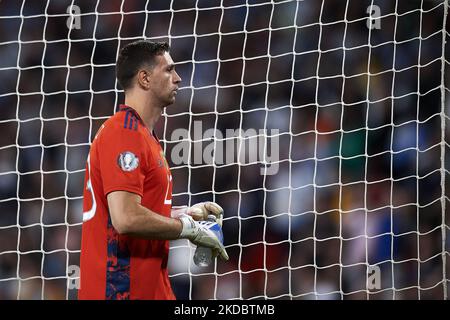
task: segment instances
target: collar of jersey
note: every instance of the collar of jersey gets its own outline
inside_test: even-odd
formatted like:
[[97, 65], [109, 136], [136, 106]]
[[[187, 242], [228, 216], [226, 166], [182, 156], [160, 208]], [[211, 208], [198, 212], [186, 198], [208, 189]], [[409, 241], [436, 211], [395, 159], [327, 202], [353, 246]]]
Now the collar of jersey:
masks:
[[[130, 111], [139, 121], [145, 128], [147, 128], [145, 124], [137, 112], [133, 108], [129, 106], [124, 104], [120, 104], [119, 107], [119, 112], [126, 111]], [[156, 140], [157, 143], [159, 143], [159, 139], [154, 131], [154, 129], [151, 133], [149, 129], [148, 131], [149, 133], [152, 138]]]
[[129, 106], [124, 104], [120, 104], [119, 107], [119, 112], [125, 111], [129, 111], [137, 118], [141, 125], [144, 125], [142, 126], [146, 127], [145, 124], [137, 112], [133, 108]]

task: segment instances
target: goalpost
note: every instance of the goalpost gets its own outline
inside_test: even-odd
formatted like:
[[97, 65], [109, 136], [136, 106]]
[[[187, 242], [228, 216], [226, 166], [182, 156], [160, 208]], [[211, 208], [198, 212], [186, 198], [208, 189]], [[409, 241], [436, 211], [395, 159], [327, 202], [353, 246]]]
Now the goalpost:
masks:
[[448, 299], [450, 218], [447, 214], [449, 159], [449, 61], [448, 1], [444, 0], [314, 0], [80, 1], [0, 1], [0, 129], [0, 299], [76, 299], [82, 218], [82, 193], [85, 163], [89, 147], [98, 128], [124, 99], [113, 72], [118, 51], [126, 43], [143, 38], [170, 43], [172, 56], [182, 80], [176, 103], [166, 109], [156, 128], [171, 168], [174, 183], [173, 205], [188, 205], [203, 201], [215, 201], [225, 208], [223, 234], [230, 262], [219, 261], [203, 269], [191, 262], [195, 248], [186, 241], [172, 241], [169, 265], [171, 283], [178, 298], [195, 299]]

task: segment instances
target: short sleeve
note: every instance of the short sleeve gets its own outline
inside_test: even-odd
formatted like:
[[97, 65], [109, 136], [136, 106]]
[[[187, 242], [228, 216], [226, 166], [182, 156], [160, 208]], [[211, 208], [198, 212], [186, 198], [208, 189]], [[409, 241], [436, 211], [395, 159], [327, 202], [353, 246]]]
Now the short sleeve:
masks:
[[143, 197], [144, 182], [147, 170], [148, 156], [150, 155], [146, 141], [139, 131], [134, 130], [117, 126], [113, 126], [104, 129], [100, 138], [98, 148], [98, 156], [104, 192], [104, 196], [113, 191], [128, 191], [139, 195]]

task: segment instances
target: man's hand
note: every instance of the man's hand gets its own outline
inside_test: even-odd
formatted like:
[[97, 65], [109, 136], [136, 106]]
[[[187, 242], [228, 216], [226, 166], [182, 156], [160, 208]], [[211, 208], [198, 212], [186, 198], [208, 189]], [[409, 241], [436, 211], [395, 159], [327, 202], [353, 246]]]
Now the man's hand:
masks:
[[204, 221], [197, 222], [189, 215], [181, 215], [179, 218], [182, 223], [183, 227], [179, 238], [189, 239], [193, 243], [198, 246], [207, 247], [213, 249], [214, 256], [220, 255], [221, 258], [225, 261], [229, 259], [228, 255], [224, 247], [223, 242], [223, 236], [222, 232], [221, 225], [216, 222]]
[[223, 214], [224, 211], [221, 206], [216, 203], [212, 202], [202, 202], [197, 204], [196, 204], [191, 207], [187, 208], [186, 214], [191, 215], [194, 220], [198, 221], [202, 221], [207, 219], [208, 215], [215, 215], [217, 224], [221, 227], [222, 226]]

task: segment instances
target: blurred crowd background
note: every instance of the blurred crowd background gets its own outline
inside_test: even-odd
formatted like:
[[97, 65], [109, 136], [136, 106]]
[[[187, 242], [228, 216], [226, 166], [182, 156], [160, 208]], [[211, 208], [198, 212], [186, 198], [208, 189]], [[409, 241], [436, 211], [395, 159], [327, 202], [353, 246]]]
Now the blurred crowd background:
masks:
[[[231, 260], [206, 268], [195, 267], [190, 258], [195, 250], [182, 240], [171, 243], [170, 271], [172, 284], [178, 299], [263, 299], [442, 299], [449, 277], [449, 215], [443, 210], [442, 163], [449, 167], [441, 148], [443, 122], [449, 134], [448, 69], [449, 45], [443, 45], [443, 35], [448, 40], [448, 24], [444, 26], [444, 1], [425, 0], [267, 1], [261, 0], [199, 1], [177, 0], [134, 1], [5, 0], [0, 2], [0, 299], [75, 299], [77, 290], [67, 289], [67, 266], [79, 264], [82, 213], [81, 202], [85, 163], [90, 143], [99, 127], [124, 99], [115, 79], [115, 63], [118, 49], [130, 41], [144, 38], [170, 42], [172, 56], [182, 80], [176, 103], [167, 108], [156, 129], [173, 170], [175, 206], [213, 199], [225, 208], [224, 239]], [[214, 128], [225, 134], [226, 129], [278, 129], [279, 171], [274, 175], [260, 175], [261, 163], [202, 164], [172, 165], [171, 150], [178, 142], [171, 135], [176, 128], [191, 129], [193, 121], [202, 121], [203, 130]], [[381, 271], [381, 290], [366, 290], [367, 267], [377, 265]], [[73, 3], [81, 9], [80, 29], [67, 29], [67, 7]], [[374, 30], [366, 27], [372, 1], [383, 16], [373, 21]]]

